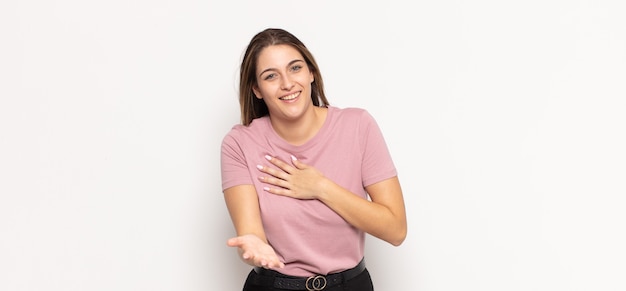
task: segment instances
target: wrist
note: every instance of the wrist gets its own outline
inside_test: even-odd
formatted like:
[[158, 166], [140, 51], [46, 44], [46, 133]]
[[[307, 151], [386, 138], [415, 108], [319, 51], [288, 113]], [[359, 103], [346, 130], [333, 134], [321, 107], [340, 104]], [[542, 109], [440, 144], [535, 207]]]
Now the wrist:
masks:
[[319, 190], [317, 197], [315, 198], [323, 202], [327, 200], [328, 198], [330, 193], [332, 193], [332, 190], [335, 184], [329, 179], [325, 178], [320, 182], [319, 186], [320, 192]]

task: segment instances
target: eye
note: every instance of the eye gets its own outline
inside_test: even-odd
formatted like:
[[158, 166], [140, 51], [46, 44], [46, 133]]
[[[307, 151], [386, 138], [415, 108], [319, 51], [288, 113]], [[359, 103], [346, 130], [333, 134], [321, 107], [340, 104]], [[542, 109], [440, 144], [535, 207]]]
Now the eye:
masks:
[[291, 68], [292, 71], [296, 72], [302, 69], [302, 65], [293, 65]]
[[266, 76], [262, 79], [267, 80], [268, 80], [272, 79], [276, 77], [276, 74], [272, 73], [265, 75]]

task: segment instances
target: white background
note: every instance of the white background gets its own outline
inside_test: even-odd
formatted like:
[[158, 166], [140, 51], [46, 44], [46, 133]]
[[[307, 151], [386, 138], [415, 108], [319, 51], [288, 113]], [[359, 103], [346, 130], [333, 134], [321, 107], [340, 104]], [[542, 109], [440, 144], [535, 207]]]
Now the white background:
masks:
[[224, 242], [234, 233], [222, 198], [219, 167], [219, 148], [222, 137], [239, 119], [237, 95], [237, 69], [245, 46], [255, 33], [268, 27], [283, 27], [298, 36], [315, 54], [324, 76], [330, 101], [334, 106], [367, 108], [379, 122], [398, 168], [408, 210], [409, 234], [404, 244], [397, 248], [368, 236], [367, 259], [377, 290], [457, 291], [462, 290], [626, 290], [625, 184], [626, 170], [626, 3], [620, 0], [438, 1], [254, 1], [122, 0], [98, 1], [60, 0], [56, 1], [2, 0], [0, 10], [0, 291], [160, 290], [240, 290], [249, 269]]

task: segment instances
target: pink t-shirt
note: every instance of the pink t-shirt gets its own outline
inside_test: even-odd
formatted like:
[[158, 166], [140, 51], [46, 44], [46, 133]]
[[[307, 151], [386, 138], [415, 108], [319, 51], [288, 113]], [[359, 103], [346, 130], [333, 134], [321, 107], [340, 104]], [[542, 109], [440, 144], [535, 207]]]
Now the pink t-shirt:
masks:
[[365, 237], [364, 233], [349, 224], [335, 212], [318, 200], [300, 200], [269, 193], [263, 190], [264, 185], [257, 179], [262, 173], [255, 167], [260, 164], [268, 166], [272, 165], [263, 156], [268, 155], [276, 157], [290, 164], [292, 155], [302, 162], [314, 167], [327, 177], [356, 195], [367, 198], [367, 194], [364, 187], [396, 176], [396, 170], [381, 132], [375, 121], [367, 111], [357, 108], [349, 108], [341, 109], [330, 105], [325, 122], [317, 134], [303, 145], [295, 146], [285, 141], [273, 130], [268, 116], [255, 119], [249, 126], [235, 125], [223, 139], [221, 153], [222, 190], [238, 185], [249, 184], [256, 186], [264, 229], [269, 242], [286, 266], [280, 272], [288, 275], [301, 276], [339, 272], [353, 267], [363, 258]]

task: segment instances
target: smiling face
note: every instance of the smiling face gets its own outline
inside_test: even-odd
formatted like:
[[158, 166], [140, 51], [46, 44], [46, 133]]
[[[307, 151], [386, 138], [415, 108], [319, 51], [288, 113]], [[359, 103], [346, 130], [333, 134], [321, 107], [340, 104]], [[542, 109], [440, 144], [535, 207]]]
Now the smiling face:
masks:
[[311, 97], [311, 84], [314, 80], [313, 74], [309, 69], [302, 55], [296, 49], [289, 45], [272, 45], [263, 49], [259, 55], [256, 67], [256, 86], [253, 87], [253, 91], [256, 97], [263, 100], [267, 106], [271, 117], [277, 119], [288, 121], [293, 121], [313, 111], [313, 103]]

